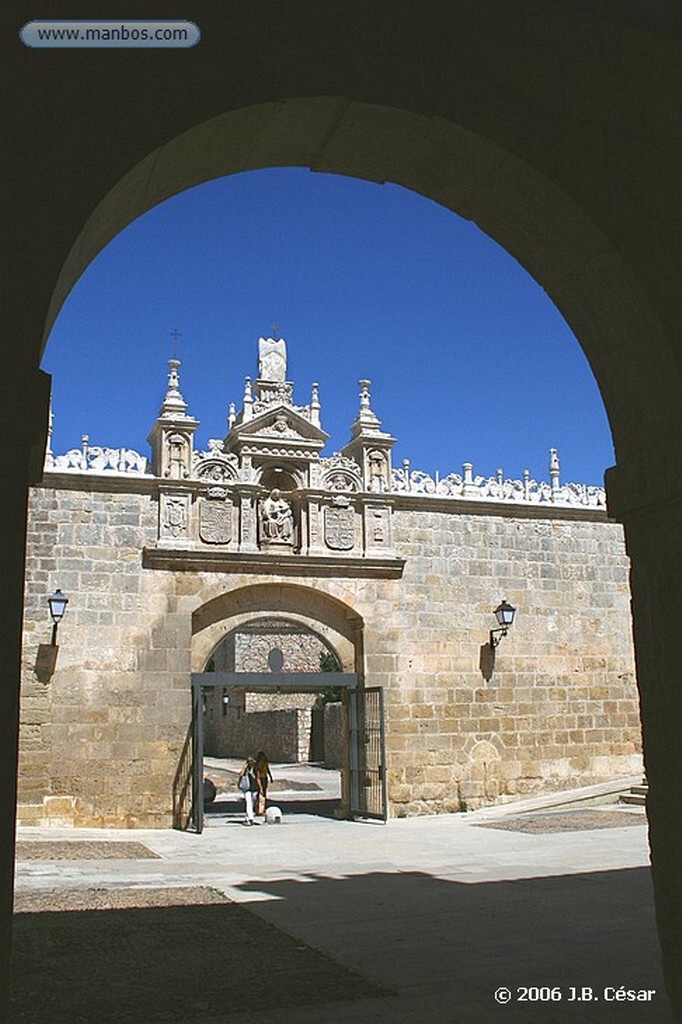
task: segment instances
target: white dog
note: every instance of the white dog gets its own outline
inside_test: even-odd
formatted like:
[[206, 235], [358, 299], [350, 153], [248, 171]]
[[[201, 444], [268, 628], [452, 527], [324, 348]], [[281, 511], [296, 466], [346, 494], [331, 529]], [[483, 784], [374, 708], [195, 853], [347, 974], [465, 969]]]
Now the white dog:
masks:
[[267, 824], [282, 823], [282, 812], [280, 808], [276, 806], [271, 806], [266, 809], [265, 816], [265, 821]]

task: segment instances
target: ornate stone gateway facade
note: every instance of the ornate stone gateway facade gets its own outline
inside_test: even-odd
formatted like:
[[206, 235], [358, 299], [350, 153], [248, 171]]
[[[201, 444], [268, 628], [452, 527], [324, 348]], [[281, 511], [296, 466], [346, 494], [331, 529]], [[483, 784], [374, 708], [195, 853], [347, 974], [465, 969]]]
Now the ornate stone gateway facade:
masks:
[[[180, 391], [177, 360], [170, 360], [167, 391], [149, 436], [151, 461], [131, 450], [83, 446], [62, 456], [48, 452], [44, 481], [31, 494], [25, 606], [20, 821], [112, 826], [170, 826], [175, 786], [191, 728], [190, 675], [204, 672], [228, 637], [254, 636], [274, 621], [315, 636], [360, 686], [384, 688], [387, 750], [385, 770], [390, 815], [450, 812], [525, 795], [639, 773], [639, 722], [630, 627], [628, 569], [621, 528], [608, 518], [602, 489], [561, 483], [557, 453], [550, 452], [549, 482], [476, 476], [471, 463], [443, 477], [392, 464], [393, 437], [384, 431], [371, 405], [370, 381], [360, 380], [359, 407], [345, 448], [323, 457], [327, 436], [321, 426], [318, 387], [312, 384], [309, 405], [295, 405], [283, 339], [261, 338], [257, 379], [246, 378], [240, 410], [230, 405], [225, 438], [194, 451], [196, 427]], [[70, 598], [57, 652], [50, 650], [46, 597], [57, 586]], [[497, 649], [488, 644], [494, 609], [504, 597], [518, 609], [515, 625]]]

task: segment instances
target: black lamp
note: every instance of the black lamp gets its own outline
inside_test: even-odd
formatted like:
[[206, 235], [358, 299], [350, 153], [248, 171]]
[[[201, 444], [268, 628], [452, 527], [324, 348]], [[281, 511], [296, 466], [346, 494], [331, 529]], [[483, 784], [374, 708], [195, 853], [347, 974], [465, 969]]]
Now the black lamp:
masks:
[[494, 611], [497, 620], [500, 628], [491, 630], [489, 642], [491, 648], [496, 648], [499, 644], [502, 637], [507, 635], [509, 629], [513, 623], [516, 609], [505, 600], [503, 600]]
[[52, 638], [51, 642], [52, 646], [56, 646], [58, 624], [62, 620], [68, 603], [68, 599], [58, 587], [54, 594], [48, 598], [48, 603], [53, 624]]

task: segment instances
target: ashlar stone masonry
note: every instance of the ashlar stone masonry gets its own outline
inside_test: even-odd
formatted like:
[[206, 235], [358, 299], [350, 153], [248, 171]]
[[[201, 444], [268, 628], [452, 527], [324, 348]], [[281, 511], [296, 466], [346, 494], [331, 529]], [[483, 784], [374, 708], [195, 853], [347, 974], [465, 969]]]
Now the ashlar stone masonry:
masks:
[[[365, 379], [347, 445], [326, 457], [317, 384], [307, 406], [295, 406], [283, 339], [261, 338], [257, 379], [247, 378], [240, 410], [229, 409], [227, 434], [203, 452], [194, 451], [195, 421], [181, 394], [177, 360], [171, 360], [166, 393], [150, 434], [151, 460], [133, 451], [83, 445], [61, 456], [48, 451], [43, 482], [31, 490], [26, 580], [19, 819], [25, 823], [86, 826], [169, 826], [173, 819], [174, 785], [190, 729], [190, 672], [203, 672], [225, 638], [274, 618], [316, 635], [344, 672], [356, 672], [359, 686], [384, 687], [388, 813], [395, 815], [452, 812], [531, 794], [637, 774], [641, 769], [639, 720], [630, 625], [628, 567], [621, 527], [608, 519], [602, 489], [561, 483], [557, 452], [550, 452], [549, 482], [477, 477], [467, 462], [460, 472], [438, 478], [390, 461], [394, 439], [380, 428]], [[50, 650], [46, 597], [57, 586], [70, 598], [56, 650]], [[503, 597], [517, 608], [516, 623], [495, 651], [487, 642], [494, 609]]]

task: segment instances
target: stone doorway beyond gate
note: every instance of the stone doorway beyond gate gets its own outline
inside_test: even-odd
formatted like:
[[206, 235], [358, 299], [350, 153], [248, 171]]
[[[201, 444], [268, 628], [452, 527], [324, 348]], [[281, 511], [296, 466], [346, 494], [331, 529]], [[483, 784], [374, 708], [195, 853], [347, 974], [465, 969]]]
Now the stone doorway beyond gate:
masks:
[[[217, 686], [204, 688], [204, 751], [207, 756], [222, 758], [243, 758], [259, 750], [265, 750], [271, 762], [289, 763], [320, 762], [339, 769], [344, 766], [345, 710], [342, 700], [342, 687], [335, 686], [330, 679], [319, 691], [304, 689], [295, 692], [278, 687], [250, 689], [235, 687], [230, 692]], [[336, 673], [342, 670], [341, 658], [330, 641], [306, 624], [281, 616], [270, 615], [250, 620], [234, 628], [222, 638], [205, 662], [206, 673], [226, 672], [245, 673], [270, 671], [269, 656], [274, 649], [281, 651], [282, 669], [288, 673]]]

